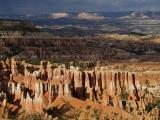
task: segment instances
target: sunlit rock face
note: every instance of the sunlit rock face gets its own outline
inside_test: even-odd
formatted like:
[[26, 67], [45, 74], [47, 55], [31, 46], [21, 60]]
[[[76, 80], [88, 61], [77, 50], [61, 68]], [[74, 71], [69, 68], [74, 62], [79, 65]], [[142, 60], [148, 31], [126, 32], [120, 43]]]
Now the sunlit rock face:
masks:
[[[75, 97], [82, 100], [97, 101], [95, 102], [100, 103], [103, 105], [109, 105], [123, 109], [127, 110], [128, 104], [123, 105], [126, 99], [132, 103], [129, 107], [133, 109], [133, 111], [140, 107], [145, 109], [143, 99], [144, 101], [144, 92], [147, 88], [146, 84], [142, 82], [150, 76], [145, 73], [126, 71], [124, 71], [109, 69], [106, 67], [97, 67], [91, 70], [86, 70], [82, 71], [77, 68], [71, 67], [70, 69], [66, 69], [65, 66], [55, 66], [49, 62], [41, 61], [40, 65], [33, 65], [29, 64], [24, 61], [18, 61], [12, 58], [11, 61], [7, 60], [6, 62], [0, 62], [0, 91], [5, 93], [9, 96], [11, 101], [17, 101], [16, 105], [20, 106], [24, 109], [29, 113], [32, 111], [34, 113], [44, 113], [44, 109], [46, 109], [53, 103], [56, 98], [60, 98]], [[152, 101], [152, 97], [149, 93], [147, 100], [149, 104]], [[128, 96], [123, 96], [125, 92]], [[153, 91], [151, 88], [149, 91]]]

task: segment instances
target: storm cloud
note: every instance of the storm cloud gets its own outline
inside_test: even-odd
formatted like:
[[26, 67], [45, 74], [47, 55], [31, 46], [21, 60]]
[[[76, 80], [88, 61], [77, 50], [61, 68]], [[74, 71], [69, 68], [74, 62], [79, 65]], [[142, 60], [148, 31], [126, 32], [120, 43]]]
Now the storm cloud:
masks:
[[61, 12], [96, 12], [115, 11], [160, 11], [160, 0], [0, 0], [0, 14], [5, 14], [9, 15], [14, 14], [40, 14], [44, 13]]

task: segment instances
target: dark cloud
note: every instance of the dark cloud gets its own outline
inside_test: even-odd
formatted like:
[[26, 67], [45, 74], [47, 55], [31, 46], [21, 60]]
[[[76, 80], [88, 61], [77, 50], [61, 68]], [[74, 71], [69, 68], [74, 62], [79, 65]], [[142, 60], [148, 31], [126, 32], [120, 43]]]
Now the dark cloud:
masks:
[[43, 13], [58, 12], [77, 11], [120, 11], [130, 11], [134, 10], [139, 11], [143, 10], [144, 11], [160, 11], [160, 0], [0, 0], [0, 14], [38, 14]]

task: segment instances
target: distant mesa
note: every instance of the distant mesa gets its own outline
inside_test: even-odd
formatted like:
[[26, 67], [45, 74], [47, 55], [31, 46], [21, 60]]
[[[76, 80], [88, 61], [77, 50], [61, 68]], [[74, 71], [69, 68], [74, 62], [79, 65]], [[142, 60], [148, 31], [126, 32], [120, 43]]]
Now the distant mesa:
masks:
[[78, 13], [74, 16], [69, 14], [70, 13], [61, 12], [63, 13], [53, 13], [49, 15], [49, 18], [52, 19], [66, 18], [70, 17], [74, 19], [87, 20], [102, 20], [106, 18], [103, 16], [101, 16], [96, 13], [85, 13], [87, 12]]
[[104, 16], [100, 16], [96, 13], [88, 13], [82, 12], [84, 13], [79, 13], [77, 16], [78, 19], [93, 20], [102, 20], [106, 18]]
[[150, 17], [144, 14], [146, 13], [142, 12], [132, 12], [131, 14], [124, 16], [120, 17], [120, 19], [149, 19]]
[[50, 14], [49, 18], [56, 19], [62, 18], [66, 18], [70, 16], [69, 15], [68, 13], [53, 13], [51, 14]]

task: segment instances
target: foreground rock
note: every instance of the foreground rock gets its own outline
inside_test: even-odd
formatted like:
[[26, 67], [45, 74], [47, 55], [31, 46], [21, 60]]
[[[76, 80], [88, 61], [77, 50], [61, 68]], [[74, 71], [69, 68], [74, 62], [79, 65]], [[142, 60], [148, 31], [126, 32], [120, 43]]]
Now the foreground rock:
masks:
[[[70, 69], [66, 69], [65, 66], [55, 66], [49, 62], [43, 61], [37, 66], [29, 64], [24, 61], [19, 61], [13, 59], [5, 61], [0, 62], [0, 92], [1, 90], [0, 99], [2, 101], [2, 110], [5, 118], [10, 112], [18, 114], [21, 111], [23, 111], [27, 114], [35, 114], [46, 115], [46, 117], [53, 117], [57, 116], [52, 105], [54, 104], [55, 100], [60, 99], [68, 99], [72, 97], [78, 98], [78, 99], [90, 102], [92, 107], [95, 104], [92, 102], [96, 102], [95, 105], [100, 105], [104, 107], [104, 111], [109, 106], [115, 109], [121, 110], [115, 114], [122, 114], [124, 111], [128, 116], [132, 117], [132, 115], [143, 118], [147, 117], [148, 118], [160, 118], [158, 104], [159, 94], [154, 91], [159, 90], [158, 81], [160, 77], [158, 71], [156, 72], [157, 76], [155, 82], [151, 84], [149, 81], [145, 81], [153, 74], [151, 72], [147, 72], [143, 73], [124, 70], [108, 69], [108, 67], [96, 67], [91, 70], [86, 70], [82, 71], [77, 68], [70, 67]], [[13, 105], [18, 107], [11, 111], [7, 106], [8, 103]], [[70, 103], [70, 105], [76, 106], [76, 104]]]

